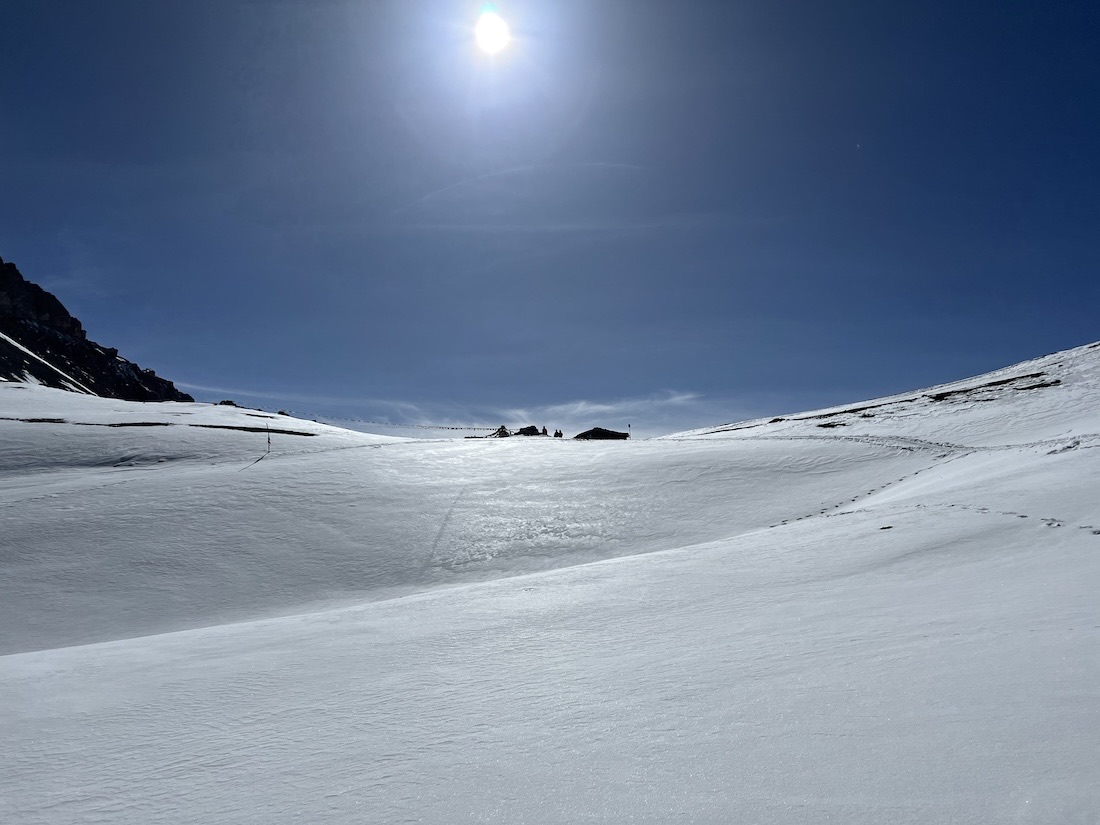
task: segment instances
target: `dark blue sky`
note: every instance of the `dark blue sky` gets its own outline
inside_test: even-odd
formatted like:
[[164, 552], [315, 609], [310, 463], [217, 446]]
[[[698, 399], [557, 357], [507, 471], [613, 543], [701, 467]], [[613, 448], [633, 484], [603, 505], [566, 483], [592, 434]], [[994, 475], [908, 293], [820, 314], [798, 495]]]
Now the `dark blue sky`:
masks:
[[315, 413], [409, 421], [626, 426], [647, 434], [860, 399], [962, 377], [1100, 337], [1100, 10], [1086, 2], [682, 2], [547, 0], [495, 3], [517, 39], [493, 60], [473, 47], [477, 2], [6, 0], [0, 10], [0, 253], [59, 296], [97, 339], [207, 399], [224, 398]]

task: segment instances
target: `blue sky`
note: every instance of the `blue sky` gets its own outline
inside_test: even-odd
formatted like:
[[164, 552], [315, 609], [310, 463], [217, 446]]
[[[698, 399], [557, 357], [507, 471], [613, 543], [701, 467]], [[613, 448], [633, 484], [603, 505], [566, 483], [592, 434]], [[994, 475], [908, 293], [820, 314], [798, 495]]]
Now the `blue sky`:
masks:
[[59, 296], [97, 339], [208, 400], [223, 398], [317, 414], [406, 422], [626, 427], [649, 434], [850, 401], [950, 380], [1100, 338], [1100, 9], [1079, 2], [684, 2], [545, 0], [495, 3], [516, 39], [494, 59], [477, 52], [472, 33], [481, 3], [453, 2], [11, 0], [0, 6], [0, 255]]

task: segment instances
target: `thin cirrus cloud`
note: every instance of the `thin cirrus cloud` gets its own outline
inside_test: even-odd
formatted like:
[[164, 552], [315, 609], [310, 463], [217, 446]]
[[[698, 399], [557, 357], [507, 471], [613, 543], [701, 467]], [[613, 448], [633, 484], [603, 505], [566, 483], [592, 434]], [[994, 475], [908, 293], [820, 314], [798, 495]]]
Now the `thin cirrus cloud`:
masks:
[[[648, 396], [607, 401], [580, 399], [558, 404], [509, 408], [479, 408], [450, 404], [426, 404], [395, 399], [319, 396], [296, 393], [259, 392], [238, 388], [176, 382], [180, 388], [211, 398], [230, 398], [286, 409], [292, 414], [358, 430], [397, 435], [434, 435], [423, 431], [438, 427], [440, 436], [453, 429], [488, 430], [502, 425], [514, 428], [533, 424], [563, 431], [570, 434], [595, 426], [624, 430], [632, 429], [635, 436], [642, 437], [724, 423], [754, 415], [756, 411], [735, 408], [722, 399], [707, 397], [697, 393], [669, 391]], [[316, 411], [317, 406], [339, 409], [344, 415]]]
[[395, 233], [452, 233], [534, 235], [592, 234], [705, 228], [775, 222], [721, 211], [686, 211], [671, 206], [654, 193], [643, 166], [610, 162], [590, 162], [528, 165], [485, 173], [441, 187], [392, 211], [385, 229]]
[[605, 219], [516, 223], [488, 222], [434, 222], [412, 223], [394, 226], [399, 231], [496, 233], [506, 230], [512, 233], [535, 234], [559, 234], [615, 232], [633, 232], [660, 229], [679, 229], [702, 228], [725, 225], [733, 219], [724, 213], [688, 213], [638, 219]]
[[252, 400], [277, 402], [281, 405], [288, 403], [300, 404], [329, 405], [344, 407], [377, 408], [381, 407], [396, 408], [415, 412], [420, 409], [411, 403], [368, 397], [317, 395], [289, 392], [256, 391], [239, 387], [215, 386], [176, 381], [175, 385], [179, 388], [202, 395], [241, 398]]
[[396, 216], [413, 211], [419, 206], [443, 199], [450, 195], [477, 193], [481, 185], [489, 182], [504, 181], [555, 169], [618, 169], [634, 171], [642, 171], [642, 167], [630, 165], [599, 162], [573, 164], [529, 164], [492, 171], [466, 178], [436, 189], [392, 211], [391, 215]]
[[[621, 430], [632, 429], [635, 436], [646, 437], [663, 433], [728, 422], [732, 418], [750, 417], [750, 411], [733, 409], [729, 403], [722, 399], [707, 397], [697, 393], [668, 391], [648, 396], [604, 401], [580, 400], [537, 407], [514, 408], [500, 411], [502, 419], [518, 423], [539, 425], [543, 423], [550, 427], [577, 431], [595, 426]], [[632, 425], [640, 422], [642, 427], [635, 430]]]
[[491, 181], [502, 181], [541, 172], [552, 172], [556, 170], [615, 170], [637, 172], [644, 172], [644, 167], [630, 164], [600, 161], [590, 162], [549, 164], [529, 164], [489, 172], [461, 180], [430, 192], [405, 205], [394, 210], [390, 215], [395, 216], [413, 211], [416, 207], [436, 201], [448, 195], [475, 191], [478, 185]]
[[669, 392], [663, 395], [606, 402], [580, 400], [550, 406], [543, 408], [547, 414], [574, 417], [607, 414], [628, 414], [663, 407], [680, 407], [697, 403], [703, 397], [696, 393], [683, 393]]
[[613, 162], [589, 162], [529, 165], [489, 172], [441, 187], [391, 212], [389, 229], [399, 232], [462, 232], [575, 233], [662, 228], [715, 220], [712, 215], [683, 215], [652, 202], [644, 167]]

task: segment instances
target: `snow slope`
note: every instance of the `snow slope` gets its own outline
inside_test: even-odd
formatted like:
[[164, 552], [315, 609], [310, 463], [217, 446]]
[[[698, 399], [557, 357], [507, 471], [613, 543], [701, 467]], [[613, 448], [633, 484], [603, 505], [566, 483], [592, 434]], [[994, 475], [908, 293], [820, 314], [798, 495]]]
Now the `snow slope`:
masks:
[[[935, 463], [933, 457], [890, 445], [858, 445], [828, 440], [803, 445], [793, 454], [788, 445], [746, 441], [719, 444], [589, 443], [548, 439], [409, 441], [362, 434], [290, 419], [198, 404], [130, 404], [40, 388], [0, 387], [9, 416], [0, 453], [0, 511], [9, 547], [0, 594], [0, 653], [77, 644], [314, 609], [320, 604], [345, 603], [720, 539], [768, 526], [792, 515], [805, 515], [842, 502], [836, 490], [882, 485]], [[271, 455], [253, 464], [266, 450], [266, 425], [274, 428]], [[252, 433], [212, 426], [261, 428]]]
[[0, 384], [0, 653], [0, 812], [11, 822], [670, 822], [1100, 822], [1100, 610], [1100, 346], [1094, 344], [951, 385], [873, 402], [638, 442], [586, 443], [557, 440], [413, 441], [371, 436], [247, 410], [187, 404], [136, 405], [27, 386]]

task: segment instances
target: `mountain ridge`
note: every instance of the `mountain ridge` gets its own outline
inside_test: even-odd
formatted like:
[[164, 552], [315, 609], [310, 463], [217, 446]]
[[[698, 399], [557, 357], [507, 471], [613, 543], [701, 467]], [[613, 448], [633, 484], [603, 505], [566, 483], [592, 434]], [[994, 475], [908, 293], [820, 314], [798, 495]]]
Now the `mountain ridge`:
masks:
[[25, 278], [15, 265], [0, 258], [0, 380], [35, 383], [57, 389], [131, 401], [193, 401], [191, 396], [176, 389], [172, 382], [118, 355], [118, 349], [102, 346], [89, 340], [81, 322], [68, 311], [57, 297]]

